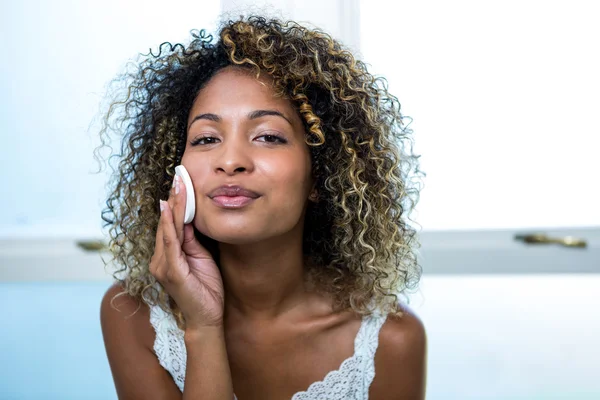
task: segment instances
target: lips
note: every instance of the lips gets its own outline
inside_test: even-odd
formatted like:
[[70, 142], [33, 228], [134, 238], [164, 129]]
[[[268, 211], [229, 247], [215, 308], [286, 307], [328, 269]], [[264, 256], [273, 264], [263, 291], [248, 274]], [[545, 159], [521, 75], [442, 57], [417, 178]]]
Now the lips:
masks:
[[229, 186], [222, 186], [217, 188], [209, 193], [208, 197], [212, 199], [215, 205], [221, 208], [230, 209], [234, 209], [241, 208], [253, 202], [257, 198], [261, 196], [258, 193], [240, 186], [233, 185]]
[[228, 196], [217, 196], [211, 199], [213, 202], [220, 207], [225, 208], [240, 208], [245, 206], [249, 204], [255, 200], [255, 199], [243, 196], [230, 197]]
[[208, 195], [209, 197], [214, 199], [216, 197], [233, 197], [231, 198], [240, 197], [244, 197], [249, 198], [253, 200], [261, 196], [257, 193], [248, 189], [246, 189], [240, 186], [235, 185], [233, 186], [221, 186], [212, 191]]

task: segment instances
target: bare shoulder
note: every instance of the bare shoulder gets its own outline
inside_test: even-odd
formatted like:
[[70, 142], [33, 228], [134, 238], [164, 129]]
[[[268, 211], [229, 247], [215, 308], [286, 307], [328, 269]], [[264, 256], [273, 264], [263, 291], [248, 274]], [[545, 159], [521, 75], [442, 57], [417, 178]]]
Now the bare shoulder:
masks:
[[426, 334], [424, 326], [422, 322], [415, 313], [406, 306], [402, 306], [404, 312], [402, 316], [389, 315], [380, 332], [379, 339], [380, 346], [388, 354], [393, 354], [396, 356], [411, 357], [418, 356], [419, 358], [424, 355], [426, 344]]
[[115, 386], [119, 399], [181, 399], [181, 393], [167, 371], [162, 368], [153, 350], [155, 334], [149, 319], [150, 313], [148, 306], [144, 303], [128, 295], [118, 284], [114, 284], [106, 292], [103, 297], [100, 308], [100, 320], [105, 347]]
[[138, 341], [150, 350], [154, 339], [154, 332], [149, 320], [149, 307], [144, 303], [135, 299], [125, 292], [121, 286], [116, 283], [109, 287], [102, 299], [100, 310], [100, 315], [103, 334], [116, 334], [120, 336], [134, 333]]
[[389, 315], [379, 334], [379, 345], [375, 357], [375, 378], [370, 389], [371, 399], [393, 399], [420, 400], [425, 398], [427, 340], [424, 326], [420, 319], [408, 307], [403, 306], [404, 312], [402, 316]]

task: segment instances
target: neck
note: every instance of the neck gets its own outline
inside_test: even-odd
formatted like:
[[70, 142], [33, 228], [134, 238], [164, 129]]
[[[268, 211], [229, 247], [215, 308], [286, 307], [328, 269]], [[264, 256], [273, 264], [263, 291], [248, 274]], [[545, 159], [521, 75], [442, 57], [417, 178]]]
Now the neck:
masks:
[[301, 236], [295, 235], [296, 239], [292, 240], [284, 235], [264, 242], [241, 245], [220, 244], [220, 263], [225, 292], [225, 312], [228, 317], [241, 317], [247, 320], [273, 320], [292, 310], [305, 302], [310, 293], [307, 287]]

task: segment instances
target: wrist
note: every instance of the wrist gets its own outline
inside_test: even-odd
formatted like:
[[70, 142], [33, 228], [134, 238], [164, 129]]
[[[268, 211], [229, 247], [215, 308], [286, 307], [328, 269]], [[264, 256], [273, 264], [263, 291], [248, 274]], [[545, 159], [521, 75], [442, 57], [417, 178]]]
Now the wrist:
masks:
[[207, 326], [190, 326], [185, 328], [184, 335], [184, 340], [187, 342], [199, 340], [205, 341], [208, 339], [215, 339], [224, 338], [224, 327], [221, 325], [209, 325]]

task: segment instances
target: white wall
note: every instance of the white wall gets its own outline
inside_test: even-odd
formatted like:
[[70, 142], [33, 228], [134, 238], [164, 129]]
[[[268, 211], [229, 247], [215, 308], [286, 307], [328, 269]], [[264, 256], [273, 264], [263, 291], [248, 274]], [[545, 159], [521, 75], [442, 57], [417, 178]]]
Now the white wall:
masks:
[[169, 1], [168, 8], [179, 11], [173, 14], [165, 11], [165, 3], [157, 0], [108, 0], [100, 2], [60, 0], [24, 0], [0, 3], [0, 31], [4, 39], [0, 72], [0, 171], [3, 189], [0, 204], [0, 238], [65, 237], [101, 237], [100, 212], [104, 205], [106, 175], [91, 173], [99, 168], [92, 156], [93, 149], [100, 143], [98, 139], [99, 125], [92, 123], [106, 89], [105, 85], [122, 70], [126, 62], [166, 41], [174, 43], [187, 40], [190, 29], [207, 27], [210, 31], [220, 10], [218, 1], [191, 2], [184, 0]]

